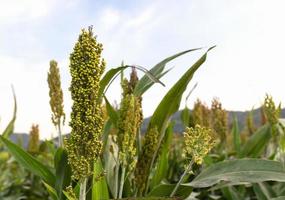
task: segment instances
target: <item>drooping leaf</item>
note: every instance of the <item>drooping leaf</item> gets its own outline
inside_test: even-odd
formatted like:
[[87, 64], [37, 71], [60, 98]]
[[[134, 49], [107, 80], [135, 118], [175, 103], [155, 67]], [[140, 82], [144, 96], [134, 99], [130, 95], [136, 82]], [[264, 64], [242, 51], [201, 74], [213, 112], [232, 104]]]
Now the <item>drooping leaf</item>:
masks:
[[271, 128], [269, 124], [267, 123], [258, 129], [248, 140], [243, 147], [241, 152], [241, 156], [244, 157], [250, 157], [254, 158], [258, 157], [263, 153], [266, 146], [270, 140], [271, 136], [272, 136], [271, 132]]
[[102, 160], [97, 160], [94, 164], [93, 184], [92, 189], [92, 200], [98, 200], [100, 199], [105, 200], [109, 200], [109, 195], [108, 188], [106, 180], [104, 173], [103, 167], [101, 161]]
[[[165, 65], [172, 60], [184, 54], [197, 50], [202, 49], [200, 48], [195, 48], [197, 49], [192, 49], [181, 52], [167, 58], [163, 60], [154, 66], [150, 71], [150, 73], [156, 77], [161, 77], [165, 74], [164, 71]], [[139, 81], [136, 86], [134, 92], [134, 93], [137, 97], [138, 96], [144, 95], [142, 94], [153, 85], [153, 82], [148, 75], [144, 75]]]
[[100, 97], [102, 97], [104, 92], [105, 92], [106, 88], [117, 74], [122, 70], [126, 69], [128, 67], [126, 66], [120, 66], [122, 67], [113, 68], [108, 71], [101, 80], [100, 83], [100, 87], [98, 95]]
[[54, 161], [56, 172], [56, 177], [55, 188], [57, 192], [57, 195], [59, 198], [61, 200], [65, 199], [65, 196], [62, 191], [64, 190], [70, 185], [71, 181], [71, 168], [69, 164], [68, 166], [67, 154], [66, 150], [65, 150], [62, 148], [58, 148], [55, 155]]
[[[175, 187], [177, 185], [173, 184], [161, 184], [157, 186], [146, 196], [151, 197], [169, 197], [171, 193]], [[180, 185], [175, 195], [177, 197], [184, 198], [188, 197], [191, 193], [192, 191], [192, 187], [188, 186], [186, 186], [182, 184], [183, 185]]]
[[159, 83], [163, 85], [165, 85], [159, 80], [160, 76], [158, 74], [157, 76], [150, 71], [140, 66], [135, 65], [129, 66], [131, 65], [127, 65], [115, 68], [114, 68], [108, 71], [101, 80], [100, 82], [99, 97], [103, 97], [101, 96], [105, 93], [112, 81], [120, 74], [118, 73], [129, 67], [133, 67], [139, 70], [144, 72], [146, 77], [149, 79], [152, 84], [155, 83]]
[[11, 120], [6, 128], [2, 134], [4, 138], [7, 138], [13, 133], [14, 129], [14, 124], [16, 120], [17, 106], [17, 104], [15, 92], [13, 86], [12, 88], [13, 95], [14, 101], [14, 107], [13, 116]]
[[285, 182], [285, 170], [283, 166], [280, 162], [268, 160], [256, 159], [239, 159], [235, 160], [229, 160], [217, 163], [212, 165], [204, 170], [191, 182], [186, 184], [198, 188], [209, 187], [222, 181], [233, 183], [246, 183], [244, 182], [252, 183], [256, 183], [266, 181], [276, 181]]
[[13, 155], [17, 162], [18, 162], [25, 168], [34, 174], [40, 176], [48, 185], [53, 186], [55, 185], [55, 175], [44, 165], [28, 153], [24, 151], [24, 150], [2, 136], [0, 136], [0, 141], [2, 141], [12, 155]]

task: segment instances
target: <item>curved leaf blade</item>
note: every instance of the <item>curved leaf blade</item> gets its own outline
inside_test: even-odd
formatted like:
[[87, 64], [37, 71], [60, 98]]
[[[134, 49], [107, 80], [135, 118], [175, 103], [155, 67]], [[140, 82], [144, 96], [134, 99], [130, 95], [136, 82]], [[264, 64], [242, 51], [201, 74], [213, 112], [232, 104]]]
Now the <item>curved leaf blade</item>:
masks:
[[[165, 73], [163, 72], [166, 64], [171, 61], [178, 57], [190, 52], [202, 49], [200, 48], [195, 48], [197, 49], [192, 49], [184, 51], [181, 52], [171, 56], [163, 60], [157, 64], [151, 69], [148, 71], [152, 74], [157, 77], [161, 77], [167, 73]], [[136, 96], [140, 96], [152, 86], [153, 84], [152, 80], [146, 75], [144, 75], [139, 81], [136, 86], [134, 92], [134, 93]]]
[[40, 176], [48, 185], [53, 186], [55, 185], [55, 175], [45, 166], [40, 162], [33, 157], [28, 153], [26, 152], [21, 148], [17, 146], [17, 145], [6, 139], [2, 136], [0, 136], [0, 139], [7, 148], [9, 151], [20, 164], [28, 170], [35, 174], [36, 175]]
[[16, 96], [13, 86], [12, 87], [13, 96], [14, 102], [14, 107], [13, 116], [11, 120], [6, 128], [3, 133], [2, 132], [3, 137], [7, 138], [13, 133], [14, 129], [14, 124], [16, 120], [17, 106]]
[[267, 144], [271, 138], [271, 128], [269, 124], [267, 123], [258, 129], [249, 139], [244, 146], [241, 152], [241, 157], [250, 157], [255, 158], [260, 156], [263, 152]]
[[220, 181], [224, 181], [232, 183], [243, 183], [247, 182], [252, 183], [256, 183], [266, 181], [276, 181], [285, 182], [285, 170], [283, 166], [280, 162], [268, 160], [256, 159], [239, 159], [235, 160], [230, 160], [217, 163], [209, 167], [204, 170], [191, 182], [186, 184], [187, 185], [199, 188], [209, 187], [220, 182]]

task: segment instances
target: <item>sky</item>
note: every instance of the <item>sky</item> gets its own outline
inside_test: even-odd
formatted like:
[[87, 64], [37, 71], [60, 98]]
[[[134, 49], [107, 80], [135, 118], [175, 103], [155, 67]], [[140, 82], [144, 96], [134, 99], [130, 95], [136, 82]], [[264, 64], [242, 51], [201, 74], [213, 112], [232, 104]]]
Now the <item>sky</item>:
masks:
[[[126, 64], [136, 64], [149, 69], [161, 60], [178, 52], [192, 48], [203, 47], [201, 51], [187, 54], [168, 64], [166, 68], [174, 68], [161, 80], [167, 87], [156, 84], [143, 96], [144, 117], [150, 116], [164, 95], [186, 70], [212, 45], [218, 46], [209, 53], [206, 63], [195, 74], [186, 92], [187, 93], [195, 83], [199, 83], [186, 104], [192, 108], [194, 101], [198, 98], [209, 105], [213, 97], [218, 97], [226, 110], [248, 110], [259, 107], [266, 93], [271, 94], [276, 102], [285, 102], [285, 93], [282, 89], [285, 72], [284, 48], [285, 44], [284, 8], [285, 1], [281, 0], [178, 0], [143, 0], [137, 1], [95, 0], [0, 0], [0, 133], [4, 129], [12, 116], [13, 108], [13, 98], [11, 90], [11, 83], [15, 88], [18, 106], [17, 119], [15, 126], [15, 132], [28, 133], [32, 124], [39, 124], [42, 138], [49, 138], [57, 135], [51, 121], [51, 111], [49, 105], [47, 75], [50, 59], [58, 60], [64, 94], [64, 104], [67, 120], [64, 131], [69, 132], [68, 124], [72, 101], [68, 90], [71, 78], [69, 72], [69, 56], [81, 30], [93, 24], [95, 34], [104, 47], [103, 56], [107, 63], [107, 70], [119, 66], [122, 61]], [[119, 102], [121, 94], [119, 80], [113, 83], [108, 92], [107, 96], [111, 102]], [[185, 104], [185, 94], [181, 104], [181, 109]]]

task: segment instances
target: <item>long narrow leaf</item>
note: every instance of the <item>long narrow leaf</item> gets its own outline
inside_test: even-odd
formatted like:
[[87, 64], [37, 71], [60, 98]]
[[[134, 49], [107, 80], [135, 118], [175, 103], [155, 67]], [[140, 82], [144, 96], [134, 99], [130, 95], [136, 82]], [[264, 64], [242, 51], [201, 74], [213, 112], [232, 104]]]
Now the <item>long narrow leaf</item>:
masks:
[[[157, 77], [162, 77], [162, 76], [167, 73], [163, 73], [165, 66], [167, 63], [176, 58], [190, 52], [201, 49], [202, 48], [195, 48], [197, 49], [192, 49], [181, 52], [167, 58], [163, 60], [157, 64], [150, 70], [149, 69], [150, 73]], [[136, 86], [134, 92], [135, 95], [140, 96], [149, 88], [153, 85], [153, 83], [151, 79], [146, 75], [144, 75], [139, 81]]]
[[238, 159], [236, 160], [230, 160], [217, 163], [209, 167], [204, 170], [191, 182], [187, 184], [187, 185], [199, 188], [208, 187], [218, 183], [221, 181], [225, 181], [231, 183], [239, 183], [244, 182], [254, 183], [266, 181], [276, 181], [285, 182], [285, 170], [283, 166], [280, 162], [268, 160], [256, 159]]
[[160, 184], [163, 179], [167, 176], [168, 164], [168, 157], [170, 145], [173, 137], [173, 132], [174, 122], [170, 124], [169, 123], [168, 129], [167, 127], [164, 143], [162, 146], [162, 151], [160, 156], [158, 160], [157, 168], [154, 175], [152, 179], [151, 185], [151, 189]]
[[36, 175], [40, 176], [48, 185], [53, 186], [55, 185], [55, 175], [45, 166], [40, 162], [33, 157], [28, 153], [26, 152], [21, 148], [17, 146], [17, 145], [6, 139], [2, 136], [0, 136], [0, 140], [2, 141], [9, 151], [20, 164], [28, 170], [35, 174]]
[[244, 146], [241, 152], [242, 157], [250, 157], [254, 158], [258, 157], [263, 153], [266, 146], [270, 140], [271, 138], [271, 129], [269, 124], [267, 123], [258, 129], [249, 139]]
[[56, 179], [55, 188], [57, 192], [57, 194], [60, 200], [61, 200], [65, 199], [65, 196], [62, 191], [66, 189], [66, 187], [70, 185], [71, 181], [71, 168], [69, 164], [68, 166], [67, 154], [66, 150], [65, 150], [62, 148], [58, 148], [56, 152], [54, 161], [55, 163], [56, 175]]
[[14, 101], [14, 107], [13, 116], [11, 120], [6, 128], [3, 133], [2, 132], [3, 137], [7, 138], [13, 133], [14, 129], [14, 124], [16, 120], [17, 106], [17, 104], [15, 92], [13, 86], [12, 89]]
[[[108, 188], [105, 176], [102, 177], [102, 174], [104, 174], [103, 166], [102, 165], [101, 160], [99, 160], [94, 163], [93, 186], [92, 187], [92, 200], [107, 200], [109, 199], [109, 195]], [[98, 179], [100, 180], [97, 180]]]

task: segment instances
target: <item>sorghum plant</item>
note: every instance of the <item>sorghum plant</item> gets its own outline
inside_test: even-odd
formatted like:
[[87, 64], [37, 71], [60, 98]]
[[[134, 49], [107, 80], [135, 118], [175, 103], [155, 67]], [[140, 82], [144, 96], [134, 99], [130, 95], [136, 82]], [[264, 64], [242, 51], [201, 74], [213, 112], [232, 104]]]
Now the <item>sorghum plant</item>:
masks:
[[63, 105], [63, 93], [61, 87], [61, 83], [59, 69], [57, 66], [57, 62], [55, 60], [51, 60], [50, 62], [50, 66], [47, 79], [49, 87], [50, 105], [52, 112], [52, 116], [51, 118], [54, 125], [57, 128], [58, 132], [59, 146], [61, 147], [63, 146], [61, 129], [61, 125], [63, 125], [65, 120], [65, 115]]
[[39, 151], [40, 140], [39, 139], [39, 126], [33, 124], [30, 131], [29, 135], [28, 152], [29, 152], [33, 154], [38, 153]]
[[92, 27], [89, 27], [88, 31], [83, 29], [74, 48], [74, 50], [70, 56], [70, 70], [72, 79], [70, 89], [73, 102], [70, 125], [72, 129], [70, 137], [67, 142], [66, 147], [68, 154], [68, 160], [71, 166], [73, 175], [72, 178], [81, 182], [80, 195], [80, 199], [85, 199], [87, 177], [92, 174], [93, 163], [99, 158], [102, 149], [101, 132], [103, 124], [102, 111], [102, 107], [98, 101], [99, 82], [105, 68], [105, 62], [101, 57], [102, 49], [102, 44], [98, 43], [96, 37], [93, 36]]
[[205, 156], [207, 155], [214, 146], [215, 144], [214, 136], [212, 130], [208, 128], [203, 127], [199, 125], [196, 125], [193, 129], [193, 127], [189, 128], [187, 127], [185, 132], [184, 133], [184, 138], [185, 142], [184, 153], [185, 157], [191, 160], [187, 167], [176, 186], [172, 192], [170, 196], [170, 198], [174, 196], [178, 188], [183, 181], [184, 178], [186, 174], [190, 172], [193, 164], [195, 163], [199, 165], [201, 165]]

